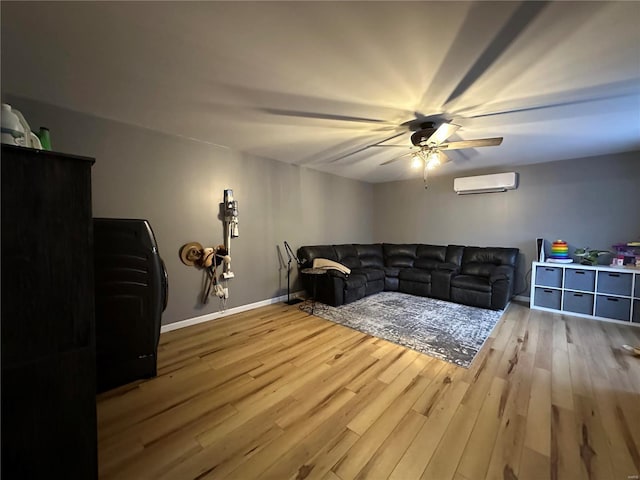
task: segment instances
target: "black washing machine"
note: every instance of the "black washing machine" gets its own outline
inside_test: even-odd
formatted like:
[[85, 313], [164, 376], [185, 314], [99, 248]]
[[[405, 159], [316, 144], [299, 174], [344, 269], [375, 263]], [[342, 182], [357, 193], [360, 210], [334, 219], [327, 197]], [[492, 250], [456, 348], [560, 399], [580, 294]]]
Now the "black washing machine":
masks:
[[94, 240], [97, 392], [102, 392], [141, 378], [148, 378], [156, 376], [157, 352], [160, 333], [162, 311], [166, 309], [168, 298], [168, 278], [164, 264], [160, 256], [153, 231], [148, 221], [136, 219], [93, 218]]

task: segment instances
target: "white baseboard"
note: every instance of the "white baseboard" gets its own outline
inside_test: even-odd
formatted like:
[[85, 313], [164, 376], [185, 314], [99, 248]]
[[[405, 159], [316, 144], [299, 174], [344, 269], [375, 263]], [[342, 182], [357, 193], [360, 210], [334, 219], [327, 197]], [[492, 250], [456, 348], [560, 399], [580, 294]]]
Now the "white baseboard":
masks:
[[[216, 312], [171, 323], [161, 326], [161, 333], [167, 332], [206, 322], [257, 308], [274, 304], [286, 301], [288, 295], [282, 295], [280, 296], [236, 307], [220, 312]], [[291, 298], [300, 297], [304, 295], [305, 291], [299, 291], [290, 293]]]
[[521, 301], [523, 302], [530, 303], [530, 297], [528, 296], [518, 295], [512, 298], [515, 300]]

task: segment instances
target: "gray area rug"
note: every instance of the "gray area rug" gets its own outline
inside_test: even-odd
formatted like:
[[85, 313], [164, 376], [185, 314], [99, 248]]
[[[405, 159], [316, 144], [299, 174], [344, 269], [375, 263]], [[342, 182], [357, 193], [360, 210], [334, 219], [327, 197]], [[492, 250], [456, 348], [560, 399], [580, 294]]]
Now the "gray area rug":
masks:
[[373, 336], [378, 337], [428, 355], [468, 368], [501, 317], [503, 312], [462, 305], [435, 299], [410, 295], [398, 292], [382, 292], [364, 298], [353, 303], [337, 307], [322, 305], [314, 311], [315, 315]]

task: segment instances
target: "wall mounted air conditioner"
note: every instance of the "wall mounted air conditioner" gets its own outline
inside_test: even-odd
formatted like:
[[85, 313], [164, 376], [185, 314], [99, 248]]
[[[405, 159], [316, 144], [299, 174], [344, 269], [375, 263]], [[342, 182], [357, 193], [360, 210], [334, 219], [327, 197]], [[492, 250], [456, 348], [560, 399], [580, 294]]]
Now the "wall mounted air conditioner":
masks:
[[513, 172], [457, 178], [454, 179], [454, 190], [458, 195], [467, 194], [502, 192], [509, 190], [516, 189], [518, 184], [518, 174]]

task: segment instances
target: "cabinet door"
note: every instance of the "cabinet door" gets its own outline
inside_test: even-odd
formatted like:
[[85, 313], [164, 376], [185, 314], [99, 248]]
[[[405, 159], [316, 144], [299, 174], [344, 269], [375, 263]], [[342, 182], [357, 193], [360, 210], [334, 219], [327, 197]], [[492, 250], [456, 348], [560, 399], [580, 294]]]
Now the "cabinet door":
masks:
[[1, 163], [2, 278], [1, 289], [2, 439], [2, 478], [30, 479], [59, 478], [84, 480], [97, 478], [97, 457], [92, 229], [90, 185], [91, 160], [59, 154], [3, 145]]
[[28, 149], [8, 149], [3, 147], [1, 163], [2, 186], [1, 193], [2, 241], [2, 365], [6, 366], [88, 346], [93, 343], [93, 280], [90, 175], [91, 162], [52, 154], [36, 154]]
[[2, 368], [2, 479], [34, 479], [63, 478], [67, 480], [85, 480], [97, 478], [97, 464], [95, 394], [95, 357], [91, 349], [84, 349], [9, 368]]

